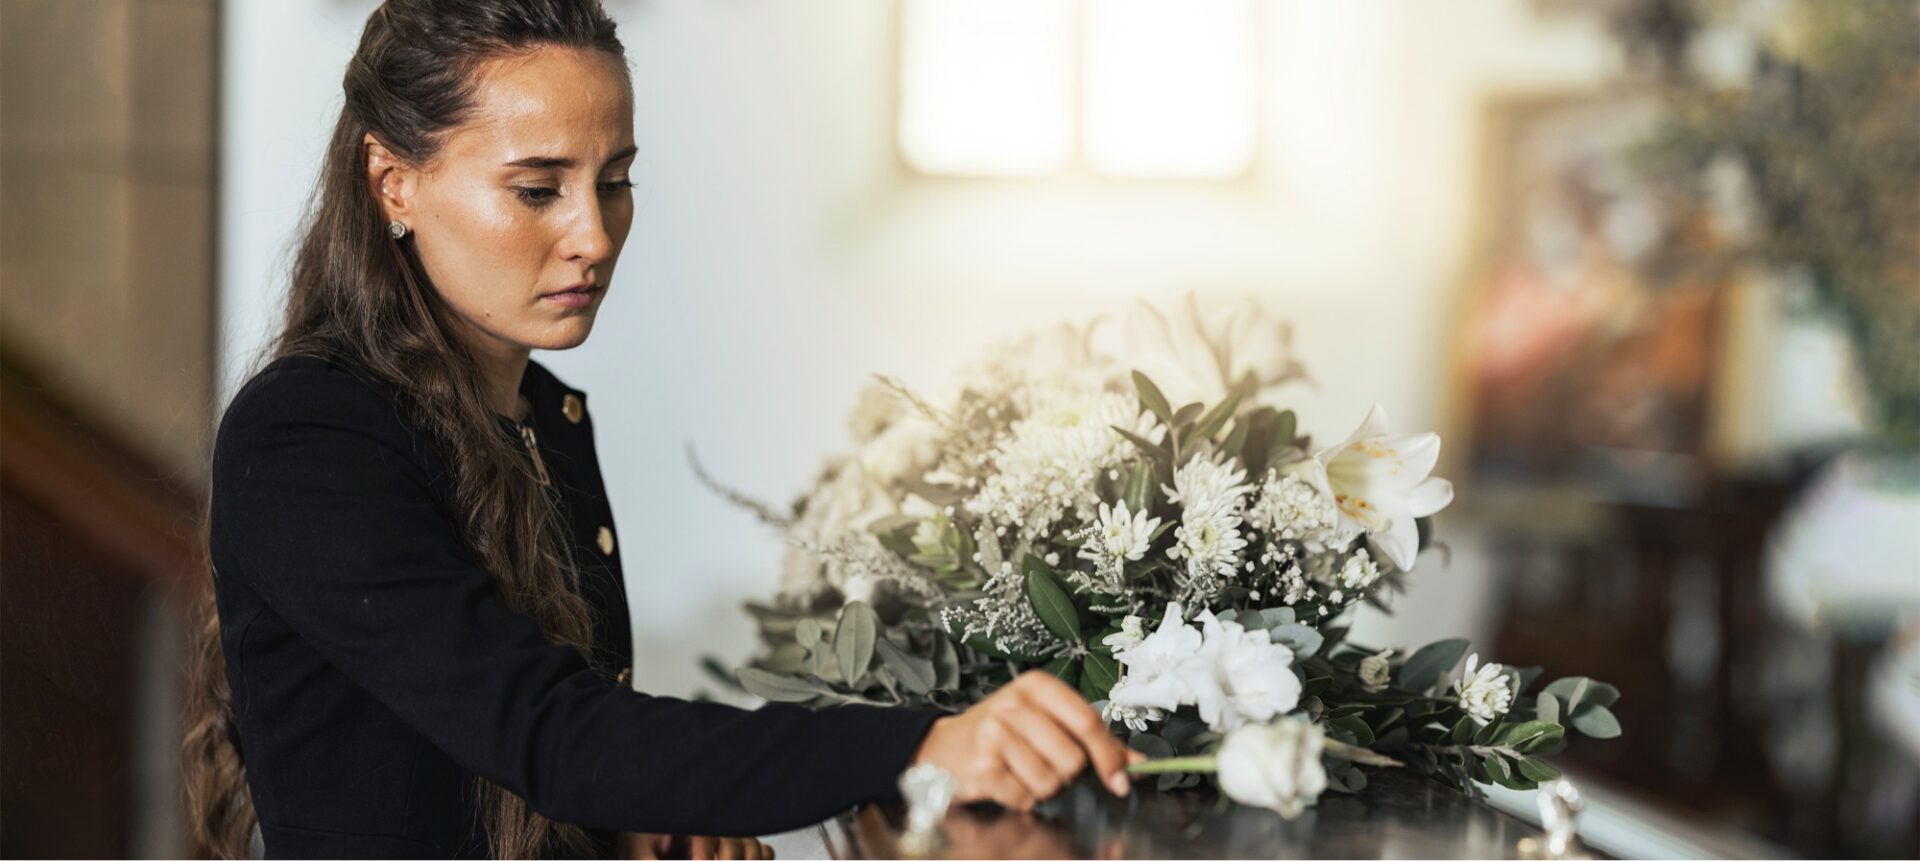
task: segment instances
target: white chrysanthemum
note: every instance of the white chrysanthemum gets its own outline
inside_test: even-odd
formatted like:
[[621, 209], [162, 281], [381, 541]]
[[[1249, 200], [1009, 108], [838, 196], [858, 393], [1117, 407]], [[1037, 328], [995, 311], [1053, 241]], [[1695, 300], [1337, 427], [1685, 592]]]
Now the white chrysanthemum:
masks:
[[1311, 551], [1318, 552], [1345, 545], [1359, 530], [1343, 521], [1333, 498], [1325, 483], [1324, 469], [1318, 461], [1308, 459], [1282, 468], [1269, 469], [1256, 498], [1248, 507], [1247, 518], [1248, 524], [1271, 538], [1300, 541]]
[[1513, 696], [1512, 686], [1502, 664], [1491, 662], [1476, 669], [1478, 653], [1469, 656], [1461, 678], [1456, 684], [1459, 706], [1479, 724], [1483, 726], [1503, 715], [1509, 710]]
[[992, 461], [993, 472], [980, 492], [965, 503], [969, 512], [1019, 528], [1023, 537], [1037, 537], [1068, 513], [1081, 521], [1093, 521], [1099, 501], [1097, 479], [1107, 471], [1118, 468], [1134, 451], [1132, 444], [1112, 429], [1116, 425], [1157, 441], [1164, 432], [1150, 414], [1140, 414], [1137, 401], [1131, 396], [1101, 392], [1066, 392], [1034, 395], [1035, 410], [1011, 426], [1007, 439], [995, 451]]
[[1220, 463], [1201, 454], [1195, 454], [1187, 463], [1175, 470], [1173, 487], [1161, 486], [1171, 502], [1180, 504], [1185, 510], [1223, 508], [1236, 512], [1245, 495], [1253, 489], [1245, 483], [1246, 473], [1244, 469], [1235, 469], [1237, 462], [1230, 459]]
[[1103, 563], [1112, 563], [1120, 560], [1139, 561], [1148, 548], [1153, 532], [1160, 524], [1160, 519], [1147, 516], [1147, 512], [1130, 512], [1124, 500], [1114, 505], [1100, 503], [1098, 523], [1089, 540], [1079, 551], [1080, 558]]
[[1135, 732], [1146, 732], [1151, 729], [1150, 722], [1163, 720], [1167, 714], [1166, 710], [1154, 706], [1128, 705], [1114, 699], [1117, 695], [1124, 700], [1127, 696], [1127, 681], [1123, 679], [1114, 685], [1109, 694], [1109, 700], [1102, 709], [1102, 717], [1109, 722], [1120, 721]]
[[1241, 563], [1241, 552], [1248, 544], [1239, 531], [1242, 521], [1229, 507], [1221, 507], [1203, 509], [1190, 507], [1184, 510], [1181, 525], [1175, 529], [1176, 546], [1168, 552], [1171, 557], [1185, 560], [1188, 578], [1212, 576], [1227, 578], [1234, 576]]

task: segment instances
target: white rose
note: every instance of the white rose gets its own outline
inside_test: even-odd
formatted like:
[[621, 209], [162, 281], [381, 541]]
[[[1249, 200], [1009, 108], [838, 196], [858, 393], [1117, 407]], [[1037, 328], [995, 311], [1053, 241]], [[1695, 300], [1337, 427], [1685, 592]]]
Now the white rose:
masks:
[[1222, 791], [1236, 802], [1273, 810], [1290, 819], [1316, 801], [1328, 784], [1323, 760], [1324, 738], [1321, 728], [1302, 717], [1287, 716], [1268, 724], [1250, 724], [1228, 733], [1217, 755], [1218, 777]]

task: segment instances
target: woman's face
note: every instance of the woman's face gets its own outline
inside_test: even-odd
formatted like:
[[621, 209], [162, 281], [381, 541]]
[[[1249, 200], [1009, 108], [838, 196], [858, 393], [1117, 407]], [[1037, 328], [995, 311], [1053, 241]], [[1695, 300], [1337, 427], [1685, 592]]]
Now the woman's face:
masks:
[[632, 94], [620, 62], [597, 51], [543, 46], [527, 54], [494, 59], [480, 65], [473, 112], [444, 138], [439, 153], [423, 168], [399, 164], [370, 134], [367, 139], [369, 172], [388, 216], [408, 225], [420, 259], [435, 288], [467, 326], [474, 347], [489, 355], [508, 356], [531, 349], [558, 350], [577, 346], [587, 338], [634, 216], [629, 172], [634, 155]]

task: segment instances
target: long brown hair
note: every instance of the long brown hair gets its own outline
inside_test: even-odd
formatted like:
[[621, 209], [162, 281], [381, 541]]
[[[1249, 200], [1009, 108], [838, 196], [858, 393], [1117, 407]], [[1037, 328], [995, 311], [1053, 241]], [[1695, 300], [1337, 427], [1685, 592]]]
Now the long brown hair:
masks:
[[[464, 537], [497, 580], [509, 606], [535, 616], [551, 639], [587, 651], [592, 639], [591, 614], [574, 586], [575, 573], [554, 507], [522, 453], [500, 432], [475, 360], [459, 338], [452, 312], [429, 282], [409, 240], [393, 240], [369, 179], [362, 139], [370, 133], [410, 165], [430, 164], [447, 132], [463, 120], [472, 107], [477, 67], [485, 60], [551, 45], [602, 51], [626, 69], [624, 49], [598, 0], [387, 0], [369, 19], [343, 79], [344, 104], [329, 144], [294, 263], [285, 325], [266, 358], [315, 354], [340, 363], [401, 393], [404, 406], [451, 466]], [[241, 752], [210, 581], [199, 602], [185, 736], [185, 772], [192, 829], [203, 850], [219, 857], [245, 857], [255, 823]], [[529, 809], [524, 800], [481, 778], [475, 788], [491, 851], [498, 858], [590, 853], [592, 845], [580, 827], [552, 822]]]

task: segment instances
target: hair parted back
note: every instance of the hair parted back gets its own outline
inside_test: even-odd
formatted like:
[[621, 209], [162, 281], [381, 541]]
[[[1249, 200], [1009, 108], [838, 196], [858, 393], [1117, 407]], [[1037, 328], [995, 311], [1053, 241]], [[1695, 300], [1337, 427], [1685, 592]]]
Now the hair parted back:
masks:
[[[328, 145], [294, 261], [285, 324], [266, 358], [300, 355], [324, 356], [401, 393], [404, 407], [451, 467], [465, 541], [498, 581], [508, 605], [535, 616], [552, 640], [587, 651], [592, 641], [591, 614], [574, 586], [575, 573], [556, 511], [525, 457], [499, 428], [475, 360], [459, 338], [452, 311], [430, 284], [409, 239], [394, 240], [369, 178], [364, 139], [370, 133], [397, 157], [413, 165], [431, 164], [447, 134], [470, 114], [482, 76], [475, 74], [484, 61], [550, 46], [596, 50], [626, 69], [624, 49], [598, 0], [387, 0], [369, 17], [343, 80], [344, 104]], [[210, 582], [200, 601], [184, 746], [186, 782], [192, 829], [200, 849], [217, 857], [246, 857], [256, 818], [249, 795]], [[497, 858], [589, 853], [592, 847], [583, 829], [550, 821], [529, 809], [524, 800], [482, 779], [474, 787], [492, 852]]]

